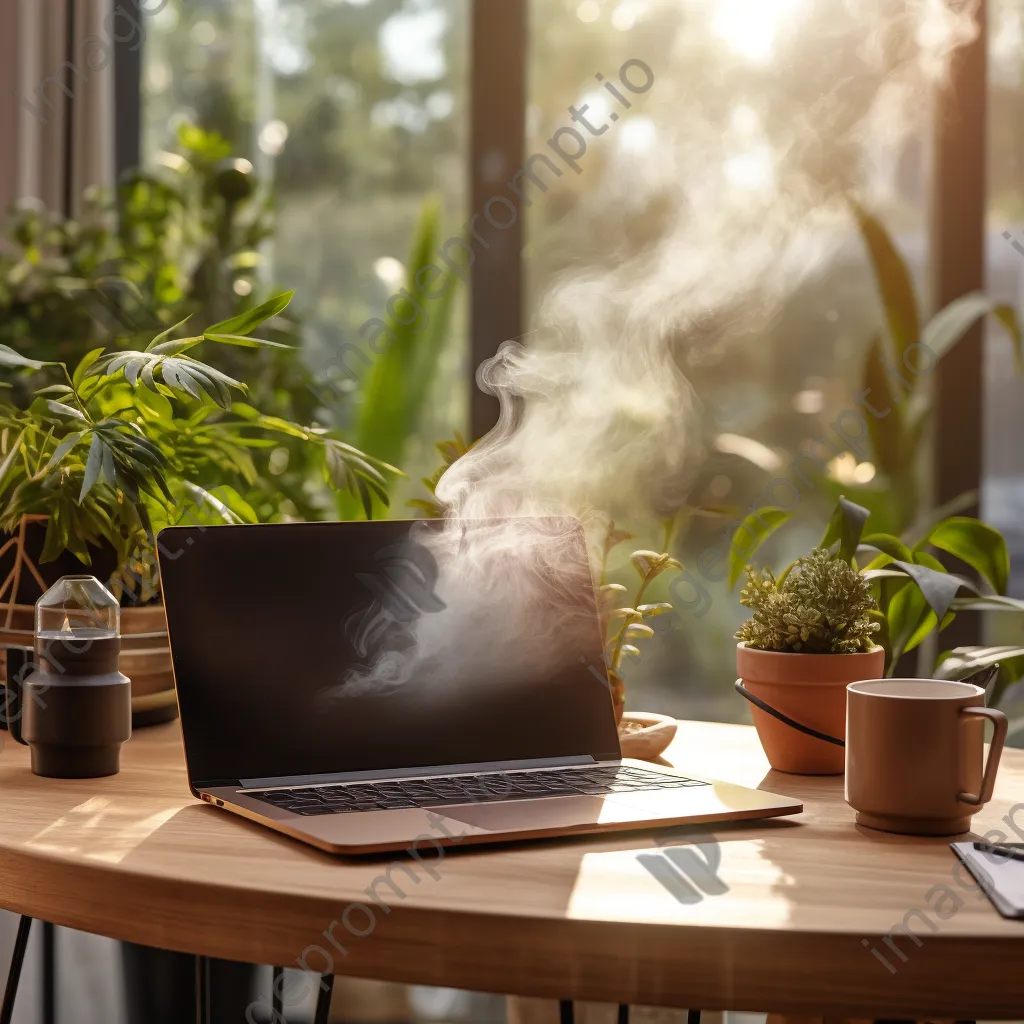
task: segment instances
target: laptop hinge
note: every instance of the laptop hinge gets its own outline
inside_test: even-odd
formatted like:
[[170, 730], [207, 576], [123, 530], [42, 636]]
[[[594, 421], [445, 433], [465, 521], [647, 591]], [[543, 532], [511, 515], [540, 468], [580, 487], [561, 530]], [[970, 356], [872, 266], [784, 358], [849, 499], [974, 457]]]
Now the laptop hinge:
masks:
[[263, 789], [277, 787], [290, 787], [368, 781], [428, 778], [435, 776], [579, 766], [600, 763], [599, 759], [588, 754], [562, 757], [526, 759], [436, 766], [318, 774], [313, 775], [269, 777], [240, 780], [240, 789]]

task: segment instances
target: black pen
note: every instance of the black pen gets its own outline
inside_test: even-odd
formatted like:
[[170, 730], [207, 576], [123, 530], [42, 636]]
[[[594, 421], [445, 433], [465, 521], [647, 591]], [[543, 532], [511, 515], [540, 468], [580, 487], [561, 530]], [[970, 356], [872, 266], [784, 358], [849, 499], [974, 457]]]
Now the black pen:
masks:
[[978, 851], [994, 854], [1010, 859], [1024, 861], [1024, 845], [1009, 845], [989, 844], [984, 842], [976, 841], [973, 844], [973, 848]]

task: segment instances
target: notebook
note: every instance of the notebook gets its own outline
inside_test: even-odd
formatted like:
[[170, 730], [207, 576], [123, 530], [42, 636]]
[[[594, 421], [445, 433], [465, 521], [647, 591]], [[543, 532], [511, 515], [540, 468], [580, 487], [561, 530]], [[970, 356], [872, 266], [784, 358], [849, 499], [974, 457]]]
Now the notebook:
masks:
[[[975, 849], [974, 842], [956, 842], [951, 844], [952, 850], [965, 865], [998, 911], [1004, 917], [1014, 919], [1024, 919], [1024, 861], [1007, 857], [991, 851]], [[999, 844], [1019, 850], [1024, 850], [1024, 844]]]

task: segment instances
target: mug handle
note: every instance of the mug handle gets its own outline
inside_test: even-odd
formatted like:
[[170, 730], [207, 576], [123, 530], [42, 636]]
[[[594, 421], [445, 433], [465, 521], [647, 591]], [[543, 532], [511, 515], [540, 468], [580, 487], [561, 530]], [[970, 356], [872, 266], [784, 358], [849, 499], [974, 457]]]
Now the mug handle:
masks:
[[980, 807], [988, 803], [993, 797], [996, 774], [1007, 734], [1008, 724], [1007, 717], [1000, 710], [984, 707], [966, 707], [961, 709], [960, 714], [981, 716], [990, 719], [994, 725], [994, 733], [984, 771], [980, 795], [964, 792], [958, 793], [958, 800], [971, 806]]

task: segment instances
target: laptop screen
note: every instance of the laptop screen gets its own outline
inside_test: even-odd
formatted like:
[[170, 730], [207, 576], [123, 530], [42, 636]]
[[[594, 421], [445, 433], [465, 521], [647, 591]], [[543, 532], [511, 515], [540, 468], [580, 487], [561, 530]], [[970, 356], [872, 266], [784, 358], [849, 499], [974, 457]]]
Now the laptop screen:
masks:
[[389, 521], [173, 528], [160, 533], [160, 568], [189, 773], [194, 786], [301, 776], [591, 755], [599, 759], [616, 758], [619, 751], [590, 572], [581, 525], [569, 518], [470, 520], [459, 523]]

